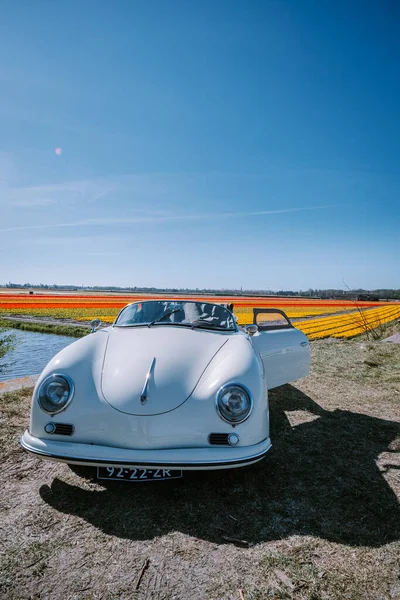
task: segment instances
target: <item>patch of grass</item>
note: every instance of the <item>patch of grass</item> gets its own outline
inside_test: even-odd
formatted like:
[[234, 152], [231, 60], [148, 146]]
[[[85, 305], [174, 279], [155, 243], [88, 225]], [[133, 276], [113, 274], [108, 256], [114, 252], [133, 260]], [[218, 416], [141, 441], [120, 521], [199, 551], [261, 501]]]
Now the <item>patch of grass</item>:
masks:
[[385, 386], [387, 390], [393, 387], [399, 389], [400, 375], [400, 344], [361, 340], [359, 338], [352, 340], [342, 341], [324, 340], [311, 342], [311, 377], [323, 377], [325, 382], [334, 379], [334, 385], [338, 386], [338, 390], [342, 390], [342, 383], [346, 385], [346, 392], [351, 392], [351, 382], [361, 385], [364, 390], [364, 403], [368, 402], [372, 389]]
[[13, 461], [17, 457], [15, 465], [11, 465], [12, 471], [17, 470], [19, 462], [23, 457], [21, 449], [18, 443], [19, 438], [27, 427], [29, 423], [29, 416], [33, 387], [28, 387], [9, 392], [0, 394], [0, 464], [4, 465], [8, 461]]
[[33, 387], [25, 387], [17, 390], [4, 393], [0, 395], [0, 409], [1, 413], [9, 418], [16, 416], [22, 417], [26, 416], [26, 412], [28, 407], [27, 401], [28, 403], [32, 397]]
[[0, 554], [0, 592], [5, 594], [4, 598], [11, 597], [7, 595], [15, 584], [21, 577], [23, 571], [27, 572], [32, 579], [39, 579], [45, 575], [45, 571], [49, 566], [49, 558], [54, 553], [55, 547], [55, 543], [49, 539], [44, 541], [33, 541], [27, 545], [13, 544], [7, 547], [7, 551]]
[[357, 336], [357, 340], [370, 340], [372, 339], [377, 341], [382, 340], [394, 334], [399, 332], [400, 328], [400, 318], [392, 321], [385, 323], [378, 324], [374, 329], [368, 332], [362, 333], [361, 335]]
[[286, 598], [291, 597], [295, 593], [307, 598], [318, 598], [321, 586], [321, 582], [322, 572], [318, 573], [318, 569], [311, 559], [307, 555], [307, 548], [302, 551], [297, 548], [284, 552], [274, 552], [265, 556], [261, 561], [260, 566], [264, 576], [269, 583], [272, 589], [279, 594], [275, 597], [282, 597]]
[[[390, 574], [374, 580], [371, 576], [374, 570], [379, 568], [379, 562], [383, 556], [371, 560], [370, 554], [361, 549], [351, 555], [345, 552], [331, 560], [327, 560], [326, 553], [319, 543], [310, 541], [306, 543], [296, 544], [265, 555], [260, 562], [260, 568], [264, 578], [264, 586], [270, 593], [260, 597], [266, 597], [305, 600], [337, 599], [344, 600], [364, 600], [368, 598], [391, 598], [396, 596], [385, 596], [379, 592], [391, 588], [390, 582], [392, 573], [390, 568]], [[395, 557], [392, 556], [391, 568], [395, 567]]]
[[90, 329], [82, 327], [69, 325], [48, 324], [46, 323], [32, 322], [18, 321], [14, 320], [0, 319], [0, 328], [12, 328], [27, 331], [31, 331], [52, 334], [67, 336], [78, 338], [83, 337], [90, 333]]

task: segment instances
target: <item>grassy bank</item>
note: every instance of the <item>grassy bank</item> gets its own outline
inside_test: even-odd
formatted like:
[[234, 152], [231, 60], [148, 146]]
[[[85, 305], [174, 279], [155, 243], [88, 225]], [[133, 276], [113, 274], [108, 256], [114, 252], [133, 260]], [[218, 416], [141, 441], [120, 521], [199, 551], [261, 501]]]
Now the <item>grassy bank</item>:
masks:
[[83, 337], [91, 332], [89, 328], [67, 325], [50, 324], [37, 322], [29, 322], [13, 320], [3, 319], [0, 318], [0, 328], [11, 328], [26, 331], [38, 332], [52, 334], [67, 336], [78, 338]]
[[40, 461], [22, 452], [17, 439], [28, 425], [32, 389], [19, 390], [1, 395], [0, 460], [4, 474], [0, 494], [0, 598], [11, 600], [78, 598], [92, 600], [125, 598], [175, 600], [394, 600], [400, 597], [398, 559], [400, 550], [399, 409], [400, 345], [361, 341], [324, 341], [312, 343], [312, 369], [309, 378], [270, 392], [271, 439], [275, 447], [265, 460], [247, 469], [190, 473], [173, 482], [104, 484], [80, 476], [63, 464]]

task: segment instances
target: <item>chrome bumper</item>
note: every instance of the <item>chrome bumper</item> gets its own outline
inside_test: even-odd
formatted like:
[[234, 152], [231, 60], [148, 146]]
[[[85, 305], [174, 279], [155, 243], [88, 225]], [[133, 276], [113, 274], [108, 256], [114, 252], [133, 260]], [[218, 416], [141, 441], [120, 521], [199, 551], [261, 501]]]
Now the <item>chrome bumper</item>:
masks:
[[31, 436], [26, 430], [20, 441], [22, 447], [27, 451], [42, 459], [65, 462], [70, 464], [92, 466], [104, 466], [111, 465], [119, 467], [140, 468], [154, 468], [192, 470], [207, 470], [233, 468], [250, 465], [262, 459], [271, 448], [271, 443], [269, 438], [255, 445], [239, 447], [218, 447], [151, 450], [137, 450], [61, 441], [45, 440]]

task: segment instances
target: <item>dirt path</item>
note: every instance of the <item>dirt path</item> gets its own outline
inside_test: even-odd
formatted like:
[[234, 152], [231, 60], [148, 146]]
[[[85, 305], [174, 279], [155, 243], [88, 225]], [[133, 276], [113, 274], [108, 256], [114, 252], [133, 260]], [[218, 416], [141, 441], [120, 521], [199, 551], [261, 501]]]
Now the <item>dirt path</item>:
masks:
[[12, 321], [20, 321], [28, 323], [37, 323], [55, 325], [67, 325], [90, 328], [90, 322], [86, 321], [78, 321], [73, 319], [63, 318], [41, 317], [36, 316], [18, 315], [12, 315], [2, 314], [1, 319]]
[[400, 527], [399, 431], [400, 413], [400, 345], [394, 344], [324, 341], [312, 343], [312, 371], [309, 377], [295, 385], [279, 388], [270, 393], [271, 438], [275, 447], [269, 457], [251, 468], [190, 474], [174, 482], [103, 484], [73, 472], [67, 465], [38, 460], [22, 452], [17, 441], [29, 422], [30, 389], [0, 395], [0, 458], [2, 481], [0, 489], [0, 597], [6, 600], [82, 600], [136, 599], [141, 600], [311, 600], [398, 600], [400, 593], [398, 574]]

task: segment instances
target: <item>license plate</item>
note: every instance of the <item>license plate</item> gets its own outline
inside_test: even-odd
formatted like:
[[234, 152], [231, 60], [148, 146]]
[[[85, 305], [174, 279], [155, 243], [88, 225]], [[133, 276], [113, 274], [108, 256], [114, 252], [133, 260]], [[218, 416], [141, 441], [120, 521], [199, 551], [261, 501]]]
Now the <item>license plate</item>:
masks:
[[182, 478], [182, 470], [162, 469], [127, 468], [109, 466], [107, 467], [97, 467], [97, 478], [104, 480], [129, 481], [134, 482], [167, 480], [172, 479]]

